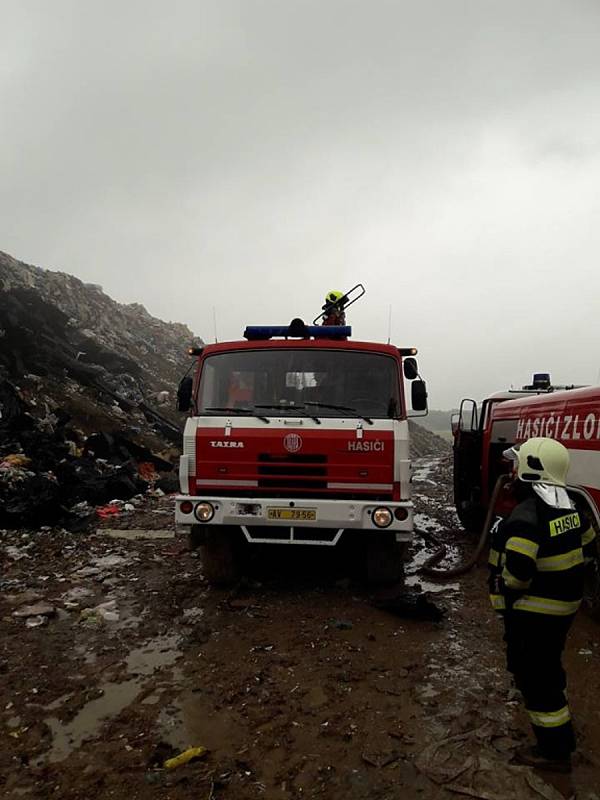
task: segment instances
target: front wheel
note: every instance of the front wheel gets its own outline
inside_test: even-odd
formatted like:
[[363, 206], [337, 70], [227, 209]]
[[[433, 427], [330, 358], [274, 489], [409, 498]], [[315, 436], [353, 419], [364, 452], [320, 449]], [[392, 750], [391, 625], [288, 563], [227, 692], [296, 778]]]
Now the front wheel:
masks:
[[406, 553], [406, 545], [396, 541], [394, 533], [374, 532], [365, 535], [367, 552], [366, 557], [366, 576], [369, 584], [388, 584], [400, 582], [404, 577], [404, 565]]

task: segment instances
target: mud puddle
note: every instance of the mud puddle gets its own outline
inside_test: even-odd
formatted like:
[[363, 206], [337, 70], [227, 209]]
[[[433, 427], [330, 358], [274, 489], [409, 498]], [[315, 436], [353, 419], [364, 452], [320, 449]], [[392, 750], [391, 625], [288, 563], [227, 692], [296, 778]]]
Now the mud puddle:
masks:
[[48, 753], [44, 755], [40, 762], [56, 763], [65, 759], [85, 742], [99, 737], [103, 724], [118, 715], [133, 702], [143, 690], [145, 680], [156, 672], [172, 666], [182, 655], [178, 648], [179, 636], [170, 635], [157, 637], [130, 651], [125, 660], [126, 671], [130, 678], [119, 682], [112, 681], [99, 684], [98, 689], [100, 695], [86, 703], [79, 711], [73, 719], [66, 723], [61, 722], [56, 716], [44, 719], [52, 734], [52, 745]]
[[162, 739], [176, 749], [181, 750], [189, 747], [202, 746], [206, 747], [218, 755], [220, 751], [224, 753], [234, 751], [244, 746], [243, 721], [231, 708], [215, 708], [214, 701], [201, 689], [183, 691], [176, 700], [161, 711], [157, 719], [157, 726]]

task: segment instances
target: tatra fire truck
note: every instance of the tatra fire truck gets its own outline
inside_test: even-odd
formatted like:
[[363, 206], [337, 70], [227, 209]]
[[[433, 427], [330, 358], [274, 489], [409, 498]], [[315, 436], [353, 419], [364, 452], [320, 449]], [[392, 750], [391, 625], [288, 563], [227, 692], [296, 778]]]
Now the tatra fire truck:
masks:
[[[533, 383], [520, 389], [500, 392], [485, 399], [479, 408], [472, 399], [462, 400], [459, 414], [452, 421], [454, 444], [454, 499], [459, 518], [467, 530], [479, 533], [498, 478], [511, 467], [502, 455], [507, 448], [533, 437], [549, 437], [557, 440], [568, 448], [570, 456], [570, 469], [568, 475], [568, 490], [577, 504], [598, 528], [600, 521], [600, 387], [552, 386], [547, 372], [533, 375]], [[503, 516], [511, 510], [508, 501], [501, 494], [495, 510]], [[599, 606], [599, 583], [596, 578], [594, 606]]]
[[251, 545], [336, 546], [344, 537], [360, 535], [364, 540], [367, 577], [374, 581], [394, 580], [401, 573], [402, 551], [413, 535], [413, 507], [410, 497], [410, 469], [407, 394], [414, 412], [426, 412], [426, 388], [418, 373], [415, 349], [351, 340], [351, 328], [344, 325], [307, 325], [297, 318], [288, 326], [247, 326], [243, 340], [213, 344], [192, 351], [196, 358], [195, 374], [181, 381], [178, 408], [188, 412], [179, 471], [181, 492], [176, 499], [176, 523], [189, 528], [192, 543], [200, 545], [205, 576], [212, 585], [232, 583], [243, 567], [243, 552]]

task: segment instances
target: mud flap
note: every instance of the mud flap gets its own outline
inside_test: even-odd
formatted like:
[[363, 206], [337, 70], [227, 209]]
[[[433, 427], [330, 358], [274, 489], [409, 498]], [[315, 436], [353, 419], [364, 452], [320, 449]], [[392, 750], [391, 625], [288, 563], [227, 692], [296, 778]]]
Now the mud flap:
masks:
[[220, 527], [206, 530], [203, 536], [204, 541], [200, 545], [200, 550], [204, 576], [211, 586], [220, 587], [229, 586], [237, 582], [241, 576], [241, 550], [243, 545], [240, 532], [236, 529]]
[[404, 579], [404, 565], [406, 550], [406, 544], [397, 542], [393, 532], [370, 532], [365, 536], [366, 546], [366, 577], [369, 584], [383, 584], [396, 583]]

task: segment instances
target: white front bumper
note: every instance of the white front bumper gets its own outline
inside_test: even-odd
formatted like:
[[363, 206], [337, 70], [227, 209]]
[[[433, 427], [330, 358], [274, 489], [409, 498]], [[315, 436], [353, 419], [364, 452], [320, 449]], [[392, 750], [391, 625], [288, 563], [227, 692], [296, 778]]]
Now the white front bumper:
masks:
[[[176, 524], [186, 526], [205, 524], [210, 526], [221, 525], [276, 527], [353, 529], [367, 532], [388, 531], [395, 531], [397, 541], [411, 541], [413, 534], [413, 502], [373, 502], [321, 499], [299, 499], [292, 501], [279, 498], [221, 497], [178, 495], [176, 499]], [[200, 523], [192, 513], [186, 514], [182, 512], [180, 506], [183, 501], [211, 503], [215, 509], [214, 517], [207, 523]], [[316, 520], [269, 519], [268, 509], [307, 509], [315, 511]], [[386, 528], [378, 528], [372, 521], [372, 511], [382, 507], [388, 508], [394, 514], [395, 509], [402, 508], [408, 512], [406, 519], [400, 520], [393, 516], [391, 524]]]

